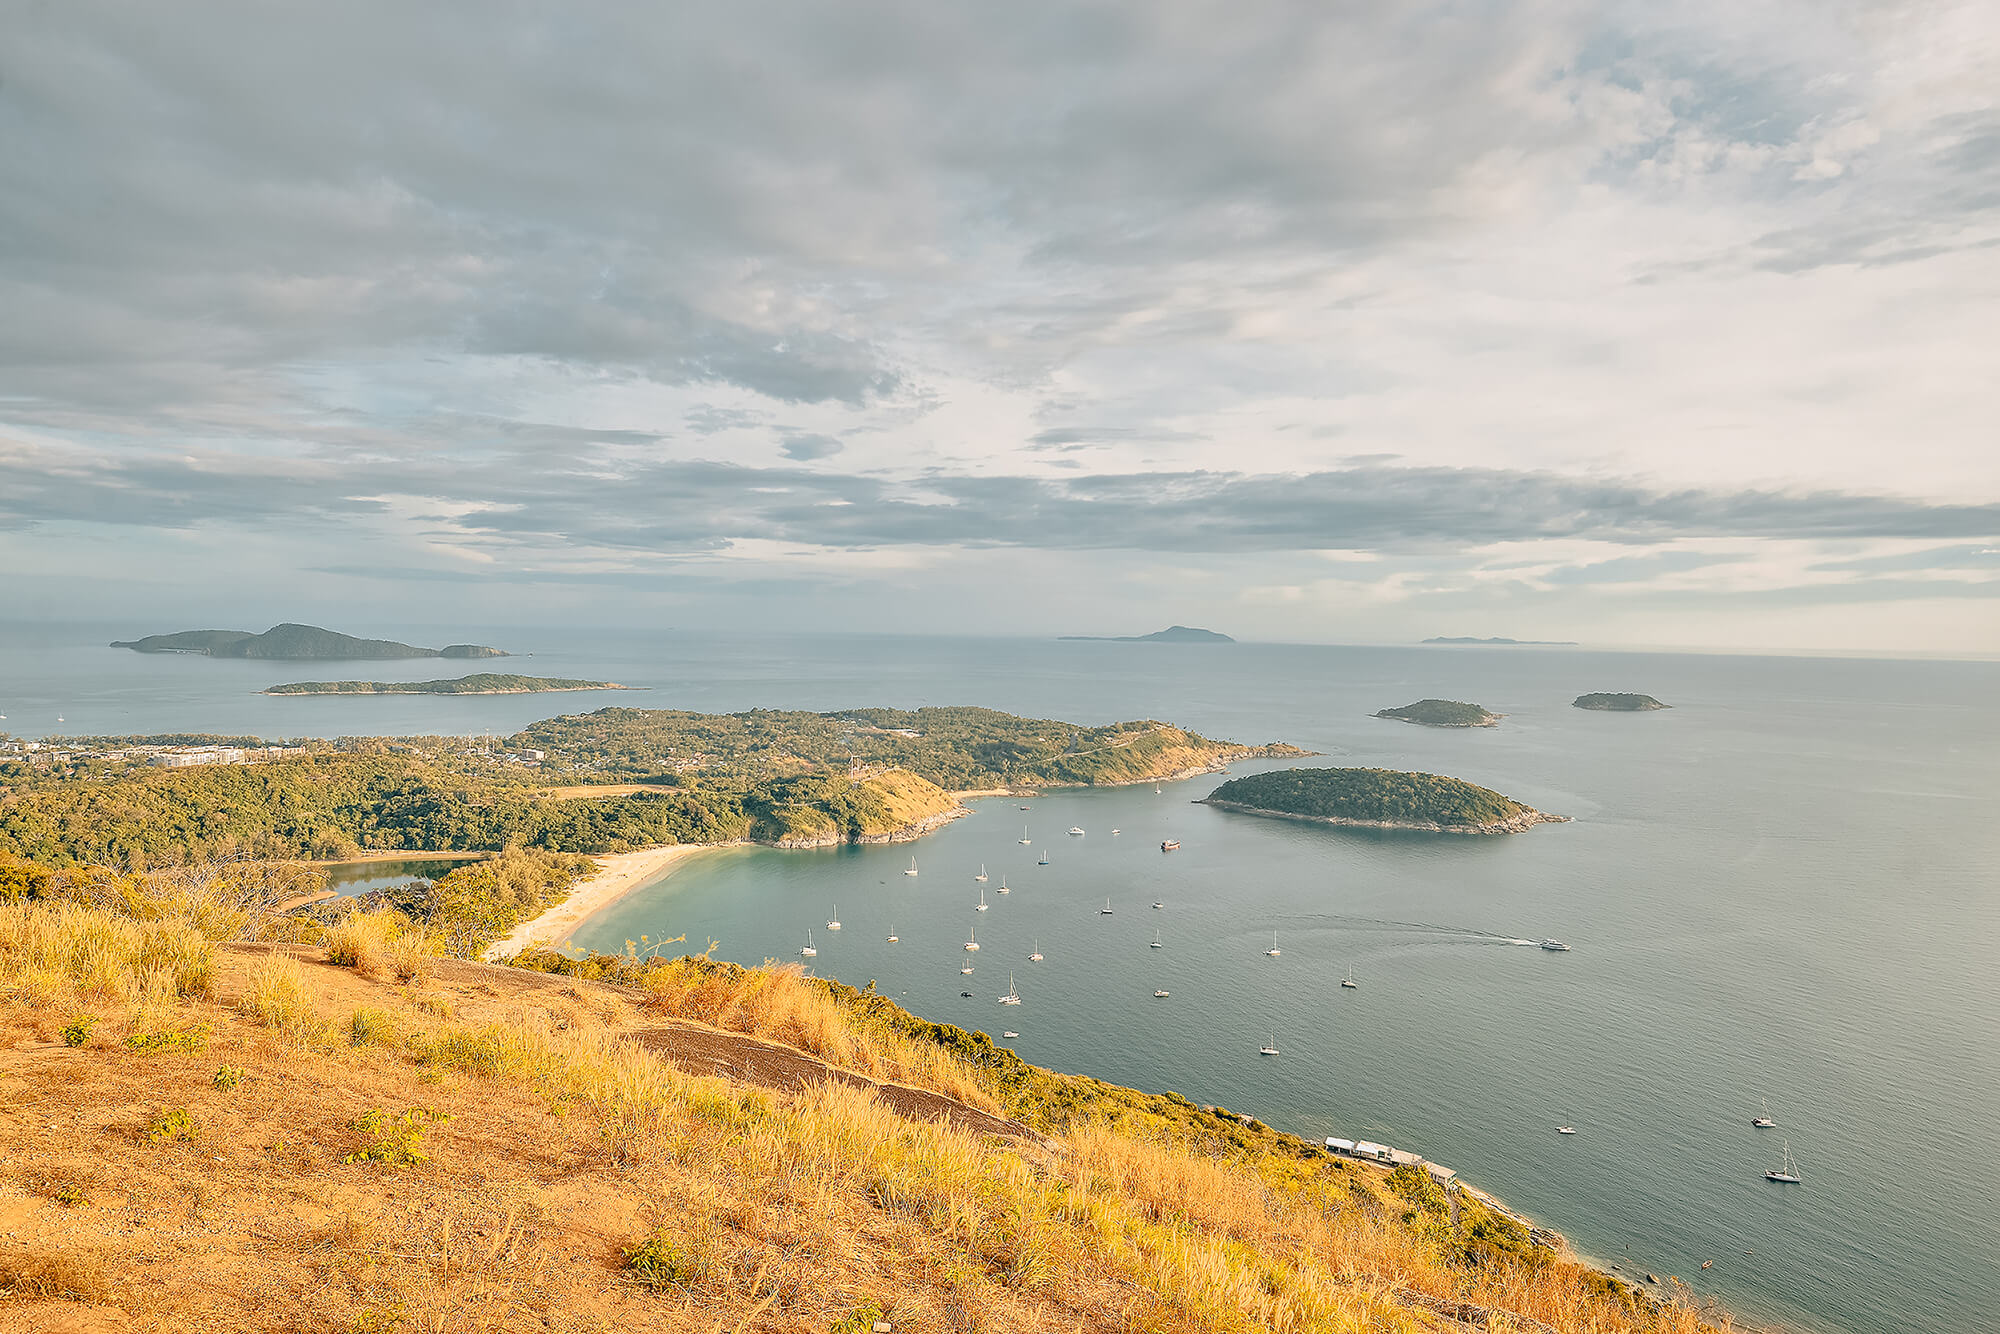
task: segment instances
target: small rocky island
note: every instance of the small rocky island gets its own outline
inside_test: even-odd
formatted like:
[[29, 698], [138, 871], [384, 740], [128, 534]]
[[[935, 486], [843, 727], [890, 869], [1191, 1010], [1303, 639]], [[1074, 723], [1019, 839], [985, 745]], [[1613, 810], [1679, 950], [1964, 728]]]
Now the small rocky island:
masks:
[[1221, 784], [1201, 804], [1259, 815], [1345, 826], [1462, 834], [1520, 833], [1540, 823], [1563, 822], [1569, 818], [1542, 812], [1486, 788], [1445, 776], [1371, 768], [1296, 768], [1248, 776]]
[[1573, 707], [1596, 711], [1624, 711], [1628, 712], [1660, 710], [1672, 707], [1648, 695], [1631, 693], [1600, 693], [1581, 694], [1573, 702]]
[[1229, 635], [1201, 628], [1176, 625], [1149, 634], [1134, 636], [1084, 636], [1080, 635], [1058, 636], [1061, 641], [1078, 641], [1152, 643], [1223, 644], [1236, 642]]
[[1446, 728], [1495, 726], [1502, 716], [1491, 712], [1476, 704], [1436, 699], [1424, 699], [1409, 705], [1377, 711], [1373, 716], [1424, 726]]
[[459, 644], [437, 649], [408, 645], [396, 641], [363, 639], [309, 625], [285, 622], [260, 634], [231, 630], [198, 630], [148, 636], [132, 641], [113, 641], [110, 646], [145, 653], [177, 653], [220, 658], [274, 660], [390, 660], [424, 658], [476, 659], [511, 656], [503, 650], [481, 645]]
[[487, 695], [599, 690], [626, 690], [635, 688], [613, 683], [573, 679], [541, 678], [507, 674], [481, 673], [459, 678], [414, 682], [337, 681], [292, 683], [273, 686], [259, 693], [267, 695]]

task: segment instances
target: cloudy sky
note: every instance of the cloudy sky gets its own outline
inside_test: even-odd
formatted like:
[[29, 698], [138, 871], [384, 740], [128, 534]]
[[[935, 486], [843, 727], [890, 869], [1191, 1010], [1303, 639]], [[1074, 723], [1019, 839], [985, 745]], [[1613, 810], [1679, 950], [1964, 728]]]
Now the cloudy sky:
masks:
[[1046, 633], [1211, 624], [1245, 638], [1353, 642], [1496, 634], [1619, 645], [2000, 653], [2000, 13], [1988, 3], [1181, 3], [500, 4], [0, 3], [0, 617], [127, 617], [137, 632], [205, 622], [648, 624]]

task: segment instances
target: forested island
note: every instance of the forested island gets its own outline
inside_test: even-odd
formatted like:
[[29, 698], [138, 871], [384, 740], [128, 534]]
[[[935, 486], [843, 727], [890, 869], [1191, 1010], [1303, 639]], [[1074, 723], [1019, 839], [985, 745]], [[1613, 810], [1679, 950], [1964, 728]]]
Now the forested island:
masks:
[[512, 674], [480, 673], [457, 678], [412, 682], [341, 681], [292, 683], [272, 686], [259, 693], [267, 695], [342, 695], [346, 696], [395, 695], [485, 695], [576, 691], [627, 690], [636, 688], [615, 683], [572, 679], [532, 677]]
[[1201, 628], [1175, 625], [1163, 630], [1136, 636], [1087, 636], [1079, 635], [1057, 636], [1060, 641], [1079, 641], [1145, 643], [1224, 644], [1237, 642], [1228, 635]]
[[1307, 753], [1287, 746], [1250, 747], [1214, 740], [1152, 720], [1094, 728], [979, 709], [857, 709], [828, 714], [755, 710], [723, 716], [620, 708], [538, 722], [494, 750], [463, 738], [380, 738], [296, 743], [271, 759], [209, 751], [194, 767], [162, 767], [143, 737], [109, 743], [69, 737], [62, 748], [0, 758], [0, 850], [56, 866], [98, 862], [143, 865], [208, 857], [337, 858], [372, 849], [455, 851], [524, 848], [594, 854], [669, 844], [753, 841], [799, 846], [912, 838], [963, 811], [954, 793], [1162, 781], [1216, 768], [1236, 758]]
[[482, 645], [458, 644], [435, 650], [387, 640], [364, 639], [308, 625], [285, 622], [260, 634], [233, 630], [199, 630], [149, 636], [131, 641], [113, 641], [110, 646], [145, 653], [177, 653], [218, 658], [279, 660], [389, 660], [423, 658], [477, 659], [511, 656], [502, 650]]
[[1424, 699], [1409, 705], [1376, 711], [1375, 717], [1432, 727], [1489, 727], [1497, 724], [1502, 715], [1492, 713], [1477, 704], [1436, 699]]
[[1539, 823], [1562, 821], [1567, 818], [1544, 813], [1481, 786], [1444, 776], [1370, 768], [1295, 768], [1234, 779], [1217, 787], [1203, 803], [1253, 814], [1342, 825], [1456, 833], [1489, 834], [1521, 832]]
[[1648, 695], [1632, 693], [1600, 693], [1581, 694], [1573, 702], [1573, 707], [1595, 711], [1649, 711], [1665, 709], [1672, 707]]

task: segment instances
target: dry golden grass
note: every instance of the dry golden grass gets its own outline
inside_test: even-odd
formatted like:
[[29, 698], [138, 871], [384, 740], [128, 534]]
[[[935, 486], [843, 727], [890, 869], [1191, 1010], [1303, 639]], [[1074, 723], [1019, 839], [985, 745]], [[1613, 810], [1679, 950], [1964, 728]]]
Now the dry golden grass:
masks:
[[[0, 1105], [0, 1200], [28, 1199], [35, 1247], [0, 1253], [1, 1315], [51, 1327], [51, 1302], [119, 1305], [134, 1329], [826, 1330], [877, 1312], [901, 1329], [1196, 1334], [1436, 1331], [1447, 1326], [1418, 1299], [1491, 1308], [1487, 1329], [1509, 1328], [1508, 1312], [1570, 1334], [1697, 1334], [1694, 1312], [1639, 1304], [1564, 1259], [1467, 1264], [1444, 1240], [1408, 1225], [1378, 1172], [1314, 1157], [1214, 1156], [1168, 1138], [1086, 1123], [1053, 1140], [996, 1138], [902, 1115], [869, 1090], [830, 1080], [793, 1093], [683, 1072], [622, 1037], [633, 1004], [796, 1045], [840, 1066], [990, 1098], [972, 1070], [897, 1034], [858, 1024], [795, 969], [660, 970], [647, 996], [459, 963], [438, 992], [396, 986], [283, 952], [216, 952], [185, 917], [166, 935], [102, 909], [63, 903], [0, 909], [0, 1073], [14, 1096]], [[5, 1041], [58, 1024], [78, 996], [117, 997], [128, 1009], [81, 1048]], [[143, 1014], [147, 1032], [213, 1030], [206, 1046], [138, 1052], [124, 1042]], [[118, 1268], [92, 1268], [92, 1238], [125, 1237]], [[203, 985], [187, 970], [190, 931], [209, 948]], [[323, 1021], [346, 1013], [345, 1035]]]

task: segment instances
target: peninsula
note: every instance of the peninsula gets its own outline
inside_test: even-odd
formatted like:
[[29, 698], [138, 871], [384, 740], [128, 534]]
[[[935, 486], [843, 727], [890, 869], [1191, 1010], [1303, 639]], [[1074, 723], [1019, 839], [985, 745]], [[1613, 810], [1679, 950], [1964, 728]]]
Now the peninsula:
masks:
[[411, 682], [341, 681], [291, 683], [272, 686], [259, 693], [267, 695], [487, 695], [582, 691], [644, 689], [615, 683], [574, 679], [544, 678], [508, 674], [480, 673], [457, 678]]
[[132, 641], [113, 641], [110, 646], [145, 653], [180, 653], [218, 658], [280, 660], [388, 660], [422, 658], [478, 659], [511, 656], [502, 650], [482, 645], [458, 644], [439, 649], [414, 646], [395, 641], [358, 638], [319, 627], [285, 622], [260, 634], [234, 630], [198, 630], [148, 636]]
[[1469, 727], [1490, 727], [1496, 725], [1502, 716], [1491, 712], [1476, 704], [1438, 699], [1425, 699], [1405, 706], [1380, 710], [1372, 716], [1425, 726], [1446, 728]]
[[1370, 768], [1286, 769], [1235, 779], [1216, 788], [1202, 803], [1252, 814], [1347, 826], [1464, 834], [1520, 833], [1536, 824], [1568, 819], [1536, 810], [1489, 789], [1444, 776]]
[[1059, 641], [1208, 644], [1234, 643], [1233, 638], [1225, 634], [1201, 628], [1175, 625], [1149, 634], [1134, 636], [1094, 636], [1074, 635], [1058, 636]]
[[1672, 707], [1648, 695], [1631, 693], [1600, 693], [1581, 694], [1573, 702], [1573, 707], [1595, 711], [1622, 711], [1629, 712], [1661, 710]]

